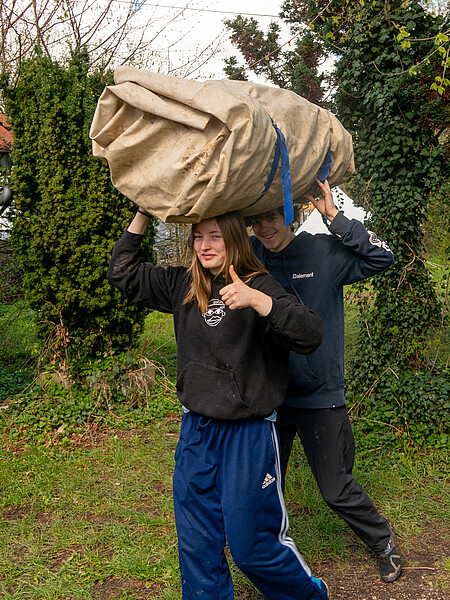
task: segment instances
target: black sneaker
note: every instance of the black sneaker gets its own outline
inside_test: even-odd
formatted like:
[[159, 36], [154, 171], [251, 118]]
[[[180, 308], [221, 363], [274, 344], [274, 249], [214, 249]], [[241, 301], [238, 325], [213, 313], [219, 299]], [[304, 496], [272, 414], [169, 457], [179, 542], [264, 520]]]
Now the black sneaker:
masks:
[[393, 533], [385, 550], [377, 555], [381, 578], [385, 582], [390, 583], [396, 580], [401, 575], [402, 559], [399, 549], [396, 545]]

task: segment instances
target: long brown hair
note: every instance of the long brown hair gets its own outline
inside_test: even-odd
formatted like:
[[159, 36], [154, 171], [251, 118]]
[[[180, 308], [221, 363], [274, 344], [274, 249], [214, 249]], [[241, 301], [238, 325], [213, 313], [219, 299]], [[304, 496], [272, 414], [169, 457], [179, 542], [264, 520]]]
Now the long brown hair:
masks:
[[[254, 253], [248, 236], [244, 220], [241, 214], [237, 212], [231, 212], [215, 217], [222, 234], [226, 251], [225, 262], [215, 277], [224, 276], [226, 286], [232, 282], [229, 272], [230, 264], [234, 267], [236, 274], [245, 281], [257, 274], [267, 272]], [[210, 271], [202, 266], [194, 249], [194, 235], [197, 224], [192, 224], [190, 240], [191, 262], [189, 269], [191, 280], [189, 289], [183, 304], [196, 300], [199, 309], [202, 313], [206, 312], [211, 296], [211, 278]]]

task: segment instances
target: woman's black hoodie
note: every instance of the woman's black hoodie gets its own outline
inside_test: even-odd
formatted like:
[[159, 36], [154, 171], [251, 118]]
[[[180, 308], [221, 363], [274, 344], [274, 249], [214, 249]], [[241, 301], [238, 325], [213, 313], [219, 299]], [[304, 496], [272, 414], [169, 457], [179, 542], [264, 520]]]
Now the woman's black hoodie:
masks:
[[141, 241], [143, 236], [126, 231], [115, 245], [107, 275], [110, 282], [119, 289], [130, 302], [152, 309], [173, 314], [177, 347], [177, 392], [181, 403], [188, 409], [203, 415], [223, 420], [250, 419], [266, 417], [278, 406], [282, 404], [288, 381], [289, 350], [308, 355], [320, 345], [322, 337], [321, 319], [294, 296], [290, 295], [268, 274], [257, 275], [247, 284], [272, 297], [273, 305], [270, 314], [262, 318], [251, 308], [231, 311], [222, 301], [218, 290], [225, 285], [224, 279], [212, 279], [212, 297], [205, 313], [201, 314], [195, 301], [183, 304], [189, 285], [189, 275], [185, 267], [159, 267], [142, 261]]

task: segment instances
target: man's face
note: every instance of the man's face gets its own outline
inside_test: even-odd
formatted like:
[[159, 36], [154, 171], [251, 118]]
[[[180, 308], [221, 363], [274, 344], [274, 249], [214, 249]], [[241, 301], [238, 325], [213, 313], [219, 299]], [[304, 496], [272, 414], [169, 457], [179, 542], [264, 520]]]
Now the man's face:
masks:
[[279, 252], [288, 245], [295, 236], [290, 227], [285, 225], [283, 216], [276, 210], [253, 216], [251, 222], [252, 228], [255, 235], [264, 245], [267, 249], [273, 252]]

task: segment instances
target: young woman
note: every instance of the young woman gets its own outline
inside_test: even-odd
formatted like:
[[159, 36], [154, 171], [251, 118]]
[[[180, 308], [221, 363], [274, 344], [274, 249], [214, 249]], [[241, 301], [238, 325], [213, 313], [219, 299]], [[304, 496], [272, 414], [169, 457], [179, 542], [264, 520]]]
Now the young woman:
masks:
[[142, 262], [140, 245], [150, 217], [139, 209], [129, 228], [115, 245], [107, 277], [132, 303], [173, 314], [177, 344], [177, 393], [185, 411], [176, 452], [173, 486], [183, 600], [233, 600], [233, 586], [224, 550], [227, 543], [236, 564], [270, 600], [324, 600], [328, 598], [323, 582], [313, 577], [291, 538], [287, 536], [288, 522], [282, 495], [274, 409], [282, 403], [287, 384], [289, 351], [311, 353], [320, 345], [322, 334], [321, 321], [315, 314], [286, 292], [265, 270], [253, 254], [243, 219], [239, 213], [230, 213], [192, 225], [191, 242], [192, 267], [160, 267]]

